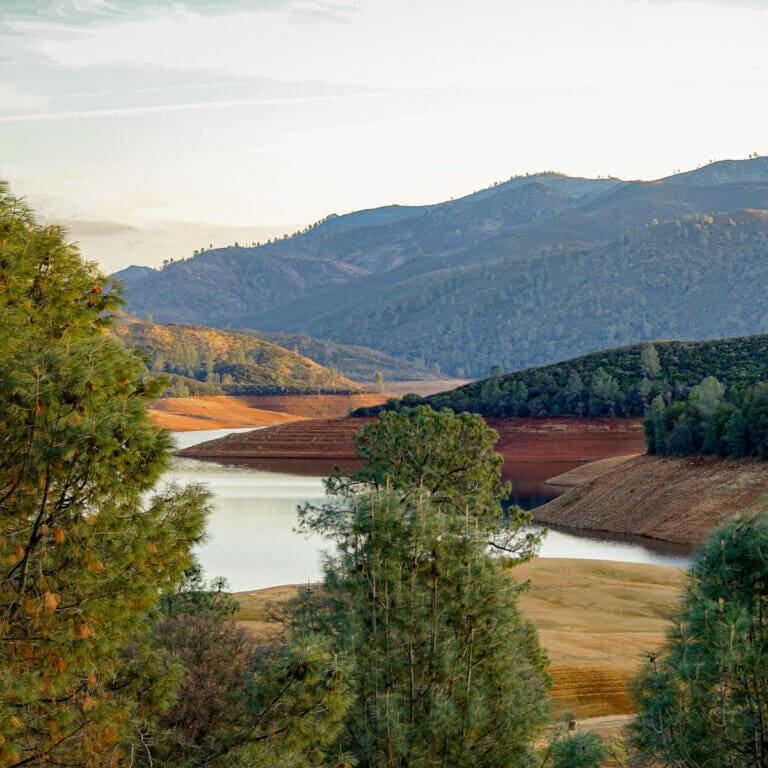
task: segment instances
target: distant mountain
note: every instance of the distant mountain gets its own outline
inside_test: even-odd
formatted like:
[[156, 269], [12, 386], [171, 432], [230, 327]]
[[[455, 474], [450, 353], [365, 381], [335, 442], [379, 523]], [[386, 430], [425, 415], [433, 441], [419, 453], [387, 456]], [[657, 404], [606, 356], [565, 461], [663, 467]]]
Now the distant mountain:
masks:
[[[593, 194], [618, 184], [611, 180], [566, 180], [558, 175], [547, 175], [520, 178], [462, 199], [418, 208], [392, 207], [328, 218], [305, 232], [255, 248], [233, 247], [207, 251], [148, 274], [124, 270], [113, 275], [124, 283], [130, 309], [142, 317], [149, 313], [157, 320], [224, 325], [249, 312], [269, 310], [286, 302], [367, 275], [383, 273], [411, 260], [458, 251], [509, 229], [551, 217], [576, 205], [590, 188]], [[568, 193], [569, 182], [574, 181], [574, 191]]]
[[363, 387], [341, 375], [338, 371], [330, 370], [299, 354], [252, 336], [197, 326], [177, 324], [160, 324], [136, 320], [123, 316], [117, 320], [110, 332], [130, 348], [142, 350], [147, 356], [152, 373], [169, 375], [172, 382], [165, 395], [214, 394], [259, 395], [264, 394], [346, 393], [365, 391]]
[[509, 369], [536, 365], [608, 346], [659, 337], [700, 338], [759, 332], [768, 326], [768, 277], [760, 266], [766, 260], [765, 215], [758, 212], [768, 210], [768, 157], [741, 161], [726, 161], [654, 182], [626, 182], [615, 179], [575, 179], [552, 173], [521, 177], [440, 205], [415, 207], [390, 206], [326, 219], [302, 234], [257, 248], [213, 250], [160, 271], [119, 273], [126, 286], [130, 308], [153, 317], [311, 336], [345, 344], [369, 346], [396, 357], [419, 361], [450, 376], [480, 377], [495, 363]]

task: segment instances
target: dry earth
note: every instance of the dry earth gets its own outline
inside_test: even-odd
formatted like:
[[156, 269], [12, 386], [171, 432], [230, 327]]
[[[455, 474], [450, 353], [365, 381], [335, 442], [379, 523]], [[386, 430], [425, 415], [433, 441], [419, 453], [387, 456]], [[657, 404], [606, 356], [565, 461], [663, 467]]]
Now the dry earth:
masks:
[[562, 495], [535, 510], [534, 515], [538, 522], [554, 525], [644, 536], [679, 543], [699, 543], [724, 515], [741, 511], [765, 510], [768, 491], [768, 463], [755, 460], [736, 461], [707, 458], [671, 458], [644, 455], [632, 458], [604, 474], [568, 490]]
[[[646, 655], [662, 644], [670, 615], [676, 607], [684, 580], [684, 571], [669, 567], [611, 562], [562, 559], [537, 559], [514, 570], [516, 579], [531, 579], [531, 590], [521, 600], [523, 610], [536, 624], [551, 661], [550, 672], [554, 681], [552, 693], [557, 709], [571, 709], [580, 718], [602, 718], [594, 725], [600, 728], [603, 717], [612, 723], [633, 710], [626, 686], [637, 673]], [[279, 635], [281, 626], [276, 619], [286, 601], [297, 593], [299, 586], [284, 586], [251, 592], [242, 592], [235, 595], [241, 605], [240, 621], [261, 637]]]
[[180, 398], [164, 398], [153, 401], [148, 411], [158, 425], [174, 431], [186, 431], [248, 427], [263, 427], [301, 419], [344, 416], [352, 409], [385, 402], [386, 396], [371, 394], [356, 395], [299, 395], [255, 396], [204, 396]]
[[559, 487], [573, 487], [588, 482], [592, 481], [606, 474], [639, 454], [625, 456], [618, 456], [602, 459], [584, 464], [568, 471], [546, 480], [547, 485]]

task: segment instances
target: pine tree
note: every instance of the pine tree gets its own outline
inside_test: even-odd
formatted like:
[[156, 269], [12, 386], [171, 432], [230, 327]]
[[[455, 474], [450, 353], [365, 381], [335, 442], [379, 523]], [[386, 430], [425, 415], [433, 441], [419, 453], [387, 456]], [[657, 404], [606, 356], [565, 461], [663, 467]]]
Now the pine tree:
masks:
[[765, 768], [768, 764], [768, 667], [765, 662], [768, 651], [768, 562], [768, 519], [764, 516], [746, 518], [734, 517], [715, 530], [696, 553], [682, 607], [662, 653], [652, 656], [634, 689], [640, 713], [634, 726], [634, 743], [643, 765], [676, 768]]
[[[337, 499], [320, 508], [306, 507], [301, 512], [303, 528], [324, 534], [335, 542], [339, 556], [328, 560], [323, 591], [299, 610], [298, 623], [333, 638], [337, 649], [355, 663], [355, 705], [349, 710], [339, 747], [362, 766], [478, 766], [499, 768], [529, 765], [531, 739], [548, 714], [546, 661], [533, 626], [520, 615], [517, 603], [519, 589], [506, 568], [533, 555], [540, 537], [522, 531], [527, 515], [513, 507], [505, 520], [499, 503], [509, 490], [500, 480], [501, 457], [492, 450], [498, 437], [479, 416], [420, 408], [385, 413], [366, 428], [357, 443], [358, 455], [369, 462], [346, 484], [338, 474], [328, 482]], [[489, 542], [516, 558], [493, 558]]]
[[38, 226], [30, 210], [0, 185], [0, 624], [3, 653], [0, 665], [0, 766], [109, 765], [118, 760], [118, 746], [135, 738], [137, 728], [170, 699], [178, 674], [165, 655], [150, 646], [150, 625], [161, 589], [173, 587], [186, 567], [190, 549], [203, 533], [206, 495], [199, 487], [169, 488], [147, 500], [147, 495], [169, 463], [169, 436], [153, 426], [145, 410], [146, 399], [159, 393], [159, 385], [149, 380], [141, 359], [101, 333], [120, 300], [117, 290], [92, 264], [83, 261], [59, 228]]
[[473, 514], [459, 515], [446, 506], [429, 501], [423, 492], [378, 490], [349, 504], [303, 514], [307, 526], [333, 539], [340, 555], [327, 564], [322, 596], [304, 607], [301, 618], [315, 630], [334, 638], [336, 648], [355, 661], [355, 704], [350, 708], [338, 749], [351, 754], [358, 765], [415, 768], [440, 765], [473, 768], [516, 768], [530, 765], [532, 738], [548, 716], [546, 660], [533, 625], [521, 616], [516, 602], [520, 590], [500, 561], [487, 552], [488, 531]]

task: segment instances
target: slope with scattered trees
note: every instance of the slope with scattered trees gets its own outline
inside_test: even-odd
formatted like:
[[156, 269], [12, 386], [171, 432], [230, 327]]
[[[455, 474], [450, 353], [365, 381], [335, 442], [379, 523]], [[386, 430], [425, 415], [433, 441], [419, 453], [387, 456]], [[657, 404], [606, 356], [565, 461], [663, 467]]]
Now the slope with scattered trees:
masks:
[[141, 350], [148, 355], [151, 373], [170, 375], [171, 385], [165, 392], [165, 396], [182, 396], [190, 394], [219, 394], [242, 395], [344, 393], [361, 392], [364, 388], [334, 370], [330, 370], [299, 354], [252, 336], [197, 326], [177, 324], [159, 324], [123, 317], [111, 331], [130, 348]]

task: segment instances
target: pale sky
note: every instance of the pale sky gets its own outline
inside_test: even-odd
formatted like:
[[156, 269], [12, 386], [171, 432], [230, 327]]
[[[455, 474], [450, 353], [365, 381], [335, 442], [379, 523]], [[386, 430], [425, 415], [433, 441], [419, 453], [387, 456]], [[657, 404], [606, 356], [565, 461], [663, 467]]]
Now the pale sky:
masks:
[[250, 241], [310, 223], [327, 214], [392, 203], [428, 203], [459, 196], [519, 173], [553, 170], [578, 175], [652, 179], [718, 159], [768, 153], [768, 0], [353, 0], [0, 0], [0, 174], [45, 217], [68, 222], [88, 257], [99, 260], [108, 270], [134, 263], [157, 264], [165, 255], [180, 259], [210, 239]]

